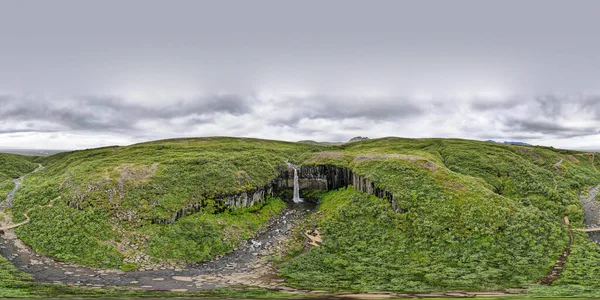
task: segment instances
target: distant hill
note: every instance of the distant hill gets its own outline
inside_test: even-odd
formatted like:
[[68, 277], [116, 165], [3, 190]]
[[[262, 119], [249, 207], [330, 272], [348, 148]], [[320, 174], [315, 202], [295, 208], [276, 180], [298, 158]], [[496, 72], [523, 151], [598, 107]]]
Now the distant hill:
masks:
[[64, 152], [66, 151], [64, 150], [56, 150], [34, 149], [0, 149], [0, 153], [5, 153], [22, 155], [29, 156], [48, 156], [59, 153]]
[[[307, 144], [316, 145], [329, 146], [346, 144], [343, 142], [319, 142], [312, 140], [302, 140], [297, 142]], [[357, 136], [357, 137], [352, 138], [345, 143], [349, 143], [356, 142], [367, 140], [370, 138], [366, 137]]]
[[[509, 141], [505, 141], [501, 144], [512, 145], [517, 145], [528, 146], [532, 146], [532, 145], [527, 143], [521, 142]], [[499, 142], [492, 140], [488, 140], [485, 142], [499, 143]]]
[[502, 144], [514, 145], [531, 146], [533, 145], [526, 143], [522, 142], [506, 141]]

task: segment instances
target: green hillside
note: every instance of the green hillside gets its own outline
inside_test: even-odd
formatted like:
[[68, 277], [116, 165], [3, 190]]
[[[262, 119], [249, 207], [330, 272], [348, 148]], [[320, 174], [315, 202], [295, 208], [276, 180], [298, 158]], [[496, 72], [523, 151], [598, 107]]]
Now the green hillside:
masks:
[[[387, 201], [348, 189], [328, 192], [311, 221], [323, 229], [326, 237], [323, 246], [314, 248], [283, 265], [281, 271], [291, 285], [304, 288], [371, 291], [382, 290], [410, 292], [459, 289], [492, 289], [530, 284], [543, 277], [568, 243], [567, 227], [561, 221], [566, 214], [574, 227], [582, 226], [582, 209], [576, 193], [584, 188], [600, 183], [599, 163], [590, 153], [462, 140], [385, 138], [338, 145], [327, 145], [230, 138], [203, 138], [170, 140], [57, 154], [40, 160], [45, 169], [26, 178], [14, 201], [13, 218], [19, 222], [28, 208], [53, 202], [52, 207], [40, 207], [30, 213], [32, 222], [15, 230], [20, 238], [39, 252], [85, 265], [128, 269], [136, 267], [135, 258], [146, 255], [154, 262], [182, 262], [205, 261], [216, 255], [231, 251], [241, 239], [248, 238], [284, 207], [283, 200], [274, 198], [254, 207], [225, 211], [213, 200], [219, 196], [262, 187], [279, 175], [276, 168], [290, 162], [301, 165], [327, 164], [348, 168], [393, 194], [398, 210], [394, 211]], [[204, 202], [201, 211], [180, 219], [173, 224], [154, 225], [152, 220], [169, 218], [185, 205], [194, 202]]]
[[323, 247], [315, 248], [284, 266], [283, 273], [294, 286], [317, 289], [416, 292], [459, 289], [475, 290], [504, 288], [529, 284], [543, 277], [568, 244], [567, 228], [560, 221], [567, 213], [575, 226], [580, 228], [582, 219], [581, 206], [577, 196], [578, 189], [600, 183], [600, 174], [596, 171], [597, 163], [590, 154], [535, 147], [510, 146], [474, 141], [425, 139], [419, 140], [390, 138], [345, 145], [338, 149], [339, 153], [317, 154], [309, 163], [325, 162], [348, 167], [378, 183], [381, 187], [393, 192], [401, 213], [394, 213], [386, 201], [354, 191], [331, 192], [324, 197], [316, 218], [326, 237]]
[[[265, 185], [277, 175], [276, 167], [289, 161], [302, 161], [316, 151], [314, 146], [291, 143], [250, 139], [216, 138], [171, 140], [146, 143], [125, 147], [111, 147], [57, 154], [43, 159], [44, 170], [27, 177], [14, 201], [13, 216], [16, 221], [24, 220], [23, 212], [36, 205], [46, 205], [54, 200], [52, 207], [41, 207], [31, 213], [31, 223], [17, 229], [17, 234], [37, 251], [65, 260], [91, 266], [131, 268], [148, 254], [153, 257], [142, 262], [148, 263], [173, 259], [184, 261], [202, 261], [233, 250], [242, 238], [248, 238], [285, 206], [279, 198], [251, 208], [221, 213], [217, 203], [213, 201], [217, 195], [237, 193]], [[202, 201], [206, 203], [201, 212], [181, 219], [171, 225], [155, 225], [152, 220], [169, 218], [186, 204]], [[195, 227], [200, 233], [189, 230]]]
[[32, 171], [37, 167], [37, 164], [33, 163], [31, 157], [24, 156], [11, 154], [0, 153], [0, 201], [3, 201], [8, 193], [13, 189], [15, 185], [12, 180]]

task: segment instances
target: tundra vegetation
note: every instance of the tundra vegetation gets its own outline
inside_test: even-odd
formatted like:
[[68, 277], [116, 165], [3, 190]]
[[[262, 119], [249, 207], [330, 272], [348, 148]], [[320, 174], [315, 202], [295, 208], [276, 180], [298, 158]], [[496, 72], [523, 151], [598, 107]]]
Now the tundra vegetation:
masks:
[[29, 157], [11, 154], [0, 153], [0, 201], [4, 201], [4, 200], [9, 192], [12, 191], [15, 186], [13, 180], [19, 177], [23, 174], [33, 171], [37, 166], [37, 164], [33, 163], [31, 157]]
[[[583, 215], [577, 193], [600, 182], [599, 164], [592, 153], [452, 139], [413, 139], [389, 138], [359, 141], [340, 145], [328, 145], [231, 138], [202, 138], [169, 140], [56, 154], [49, 157], [23, 160], [28, 164], [8, 179], [33, 169], [40, 162], [44, 169], [27, 177], [14, 199], [13, 220], [21, 221], [26, 210], [37, 205], [42, 205], [30, 213], [31, 222], [17, 229], [18, 236], [35, 250], [62, 260], [95, 267], [131, 269], [147, 262], [140, 258], [177, 263], [205, 261], [232, 250], [240, 241], [253, 235], [285, 206], [281, 199], [273, 198], [250, 208], [228, 209], [218, 202], [219, 196], [253, 190], [267, 184], [278, 176], [277, 168], [289, 162], [299, 165], [328, 164], [346, 168], [376, 183], [377, 187], [393, 193], [396, 210], [385, 200], [347, 188], [322, 194], [320, 204], [310, 223], [321, 228], [325, 236], [323, 245], [306, 251], [297, 251], [281, 265], [280, 271], [290, 285], [301, 288], [327, 290], [421, 292], [459, 289], [470, 290], [489, 290], [530, 285], [545, 275], [568, 244], [568, 229], [561, 219], [569, 215], [572, 227], [582, 227]], [[600, 252], [582, 233], [577, 235], [563, 276], [550, 287], [535, 286], [530, 290], [543, 295], [562, 295], [574, 291], [591, 291], [600, 287], [598, 263]], [[202, 203], [201, 211], [181, 218], [171, 224], [157, 224], [156, 220], [165, 220], [190, 203]], [[42, 207], [53, 200], [54, 206]]]

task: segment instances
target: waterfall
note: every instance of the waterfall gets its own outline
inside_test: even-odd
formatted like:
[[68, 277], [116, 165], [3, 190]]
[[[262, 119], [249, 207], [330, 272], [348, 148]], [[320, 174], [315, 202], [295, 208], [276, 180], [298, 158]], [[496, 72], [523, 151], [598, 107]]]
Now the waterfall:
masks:
[[303, 200], [299, 195], [299, 181], [297, 171], [297, 170], [294, 166], [294, 184], [293, 189], [294, 187], [293, 202], [295, 203], [299, 203], [303, 202]]

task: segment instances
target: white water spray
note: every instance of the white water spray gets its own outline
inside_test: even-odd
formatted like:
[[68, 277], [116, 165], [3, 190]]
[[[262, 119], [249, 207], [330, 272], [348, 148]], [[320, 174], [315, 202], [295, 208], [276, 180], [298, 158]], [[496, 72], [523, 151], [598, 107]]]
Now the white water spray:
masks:
[[299, 203], [303, 202], [303, 200], [299, 195], [299, 181], [297, 171], [297, 170], [294, 166], [294, 184], [293, 189], [294, 187], [293, 202], [295, 203]]

